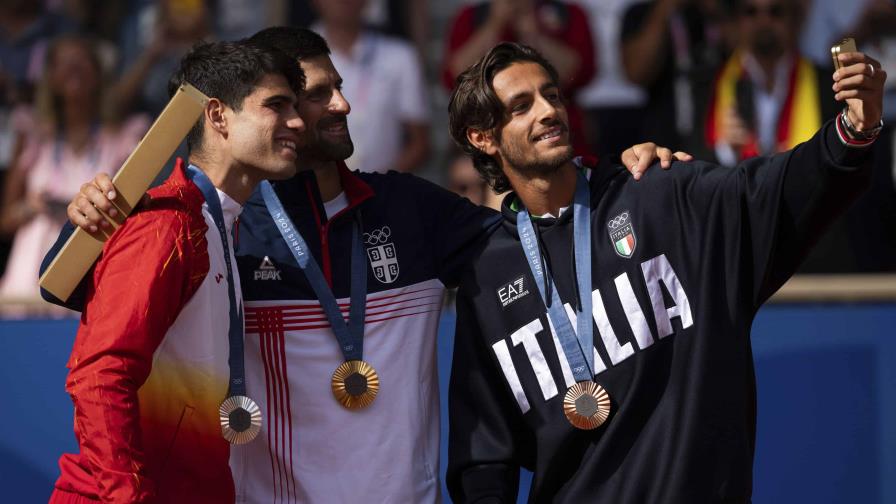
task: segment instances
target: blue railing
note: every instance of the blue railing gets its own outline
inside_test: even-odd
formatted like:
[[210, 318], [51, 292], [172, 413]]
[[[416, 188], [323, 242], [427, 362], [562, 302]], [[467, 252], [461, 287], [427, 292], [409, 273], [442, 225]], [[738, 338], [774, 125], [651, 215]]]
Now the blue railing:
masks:
[[[754, 465], [754, 503], [811, 502], [815, 504], [851, 502], [873, 504], [896, 503], [896, 390], [896, 303], [832, 304], [782, 304], [765, 307], [755, 321], [752, 339], [759, 393], [756, 459]], [[0, 321], [0, 342], [4, 363], [0, 368], [0, 488], [4, 488], [4, 502], [45, 502], [58, 472], [56, 462], [61, 452], [74, 450], [71, 403], [64, 391], [65, 363], [70, 352], [77, 320], [48, 320]], [[439, 361], [443, 395], [443, 415], [454, 319], [447, 310], [440, 328]], [[448, 424], [443, 418], [443, 439]]]

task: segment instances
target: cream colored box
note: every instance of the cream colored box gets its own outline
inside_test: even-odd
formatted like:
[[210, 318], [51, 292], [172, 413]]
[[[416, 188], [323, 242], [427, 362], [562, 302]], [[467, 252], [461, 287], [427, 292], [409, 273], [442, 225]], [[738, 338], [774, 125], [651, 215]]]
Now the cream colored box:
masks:
[[[201, 92], [189, 84], [183, 84], [172, 98], [135, 149], [121, 167], [113, 179], [117, 194], [113, 203], [119, 212], [115, 220], [105, 215], [115, 230], [132, 211], [178, 146], [201, 115], [209, 99]], [[100, 231], [96, 233], [90, 233], [81, 228], [78, 227], [40, 278], [40, 286], [62, 300], [66, 300], [100, 255], [105, 242], [114, 231]]]

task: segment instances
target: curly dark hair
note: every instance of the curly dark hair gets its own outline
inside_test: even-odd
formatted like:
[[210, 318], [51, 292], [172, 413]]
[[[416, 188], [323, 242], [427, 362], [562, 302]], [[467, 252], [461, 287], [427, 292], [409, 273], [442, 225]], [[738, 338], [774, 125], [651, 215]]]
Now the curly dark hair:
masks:
[[[189, 83], [208, 96], [216, 98], [229, 107], [237, 111], [241, 109], [244, 99], [252, 92], [259, 81], [267, 74], [279, 74], [285, 77], [290, 87], [298, 95], [304, 87], [304, 74], [294, 60], [281, 51], [265, 45], [244, 40], [235, 42], [199, 42], [183, 57], [168, 83], [169, 95], [173, 96], [181, 84]], [[204, 119], [201, 117], [187, 135], [187, 144], [190, 151], [201, 148]]]
[[471, 156], [475, 168], [497, 194], [511, 189], [510, 183], [496, 160], [470, 143], [466, 133], [470, 128], [482, 131], [491, 131], [496, 134], [504, 116], [504, 106], [497, 96], [493, 88], [493, 80], [495, 75], [512, 64], [520, 62], [533, 62], [544, 68], [553, 82], [558, 85], [559, 79], [556, 68], [539, 53], [527, 45], [505, 42], [495, 46], [482, 58], [458, 76], [449, 103], [449, 131], [456, 144], [465, 152]]

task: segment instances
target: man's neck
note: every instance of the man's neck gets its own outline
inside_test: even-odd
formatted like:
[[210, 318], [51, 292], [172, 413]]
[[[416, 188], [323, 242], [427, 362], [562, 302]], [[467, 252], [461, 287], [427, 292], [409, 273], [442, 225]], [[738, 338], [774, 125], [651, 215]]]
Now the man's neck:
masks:
[[320, 195], [323, 202], [327, 202], [337, 197], [343, 190], [339, 173], [339, 162], [330, 160], [324, 161], [306, 159], [302, 165], [298, 167], [298, 171], [311, 170], [314, 172]]
[[572, 203], [575, 192], [576, 180], [576, 168], [574, 163], [570, 160], [557, 170], [549, 174], [540, 174], [532, 175], [508, 169], [506, 173], [515, 192], [532, 216], [550, 214], [560, 216], [560, 208], [567, 207]]
[[338, 196], [343, 190], [337, 167], [335, 166], [328, 168], [321, 168], [314, 171], [322, 201], [327, 202], [332, 200]]
[[783, 54], [778, 54], [765, 57], [760, 57], [754, 54], [752, 56], [757, 65], [761, 71], [762, 75], [762, 87], [763, 91], [770, 93], [774, 91], [775, 86], [778, 73], [778, 67], [786, 58], [790, 53], [786, 52]]
[[245, 204], [260, 181], [253, 177], [240, 163], [227, 163], [205, 156], [190, 156], [190, 162], [202, 170], [216, 188], [224, 193], [241, 205]]

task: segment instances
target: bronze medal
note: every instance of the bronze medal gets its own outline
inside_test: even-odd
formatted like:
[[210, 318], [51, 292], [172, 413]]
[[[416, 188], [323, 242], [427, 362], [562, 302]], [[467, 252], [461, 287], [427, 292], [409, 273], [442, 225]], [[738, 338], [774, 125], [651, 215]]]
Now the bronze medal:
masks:
[[564, 413], [569, 422], [578, 429], [587, 430], [592, 430], [602, 425], [610, 415], [611, 405], [609, 395], [602, 386], [592, 381], [583, 381], [575, 384], [568, 389], [563, 402]]
[[222, 428], [222, 434], [225, 439], [232, 444], [239, 445], [252, 441], [259, 433], [262, 421], [262, 415], [258, 406], [253, 400], [246, 396], [229, 396], [221, 405], [219, 409], [219, 415]]
[[362, 409], [370, 405], [374, 400], [379, 390], [379, 379], [375, 369], [363, 360], [351, 360], [343, 363], [336, 369], [332, 376], [331, 384], [333, 395], [340, 404], [350, 410]]

